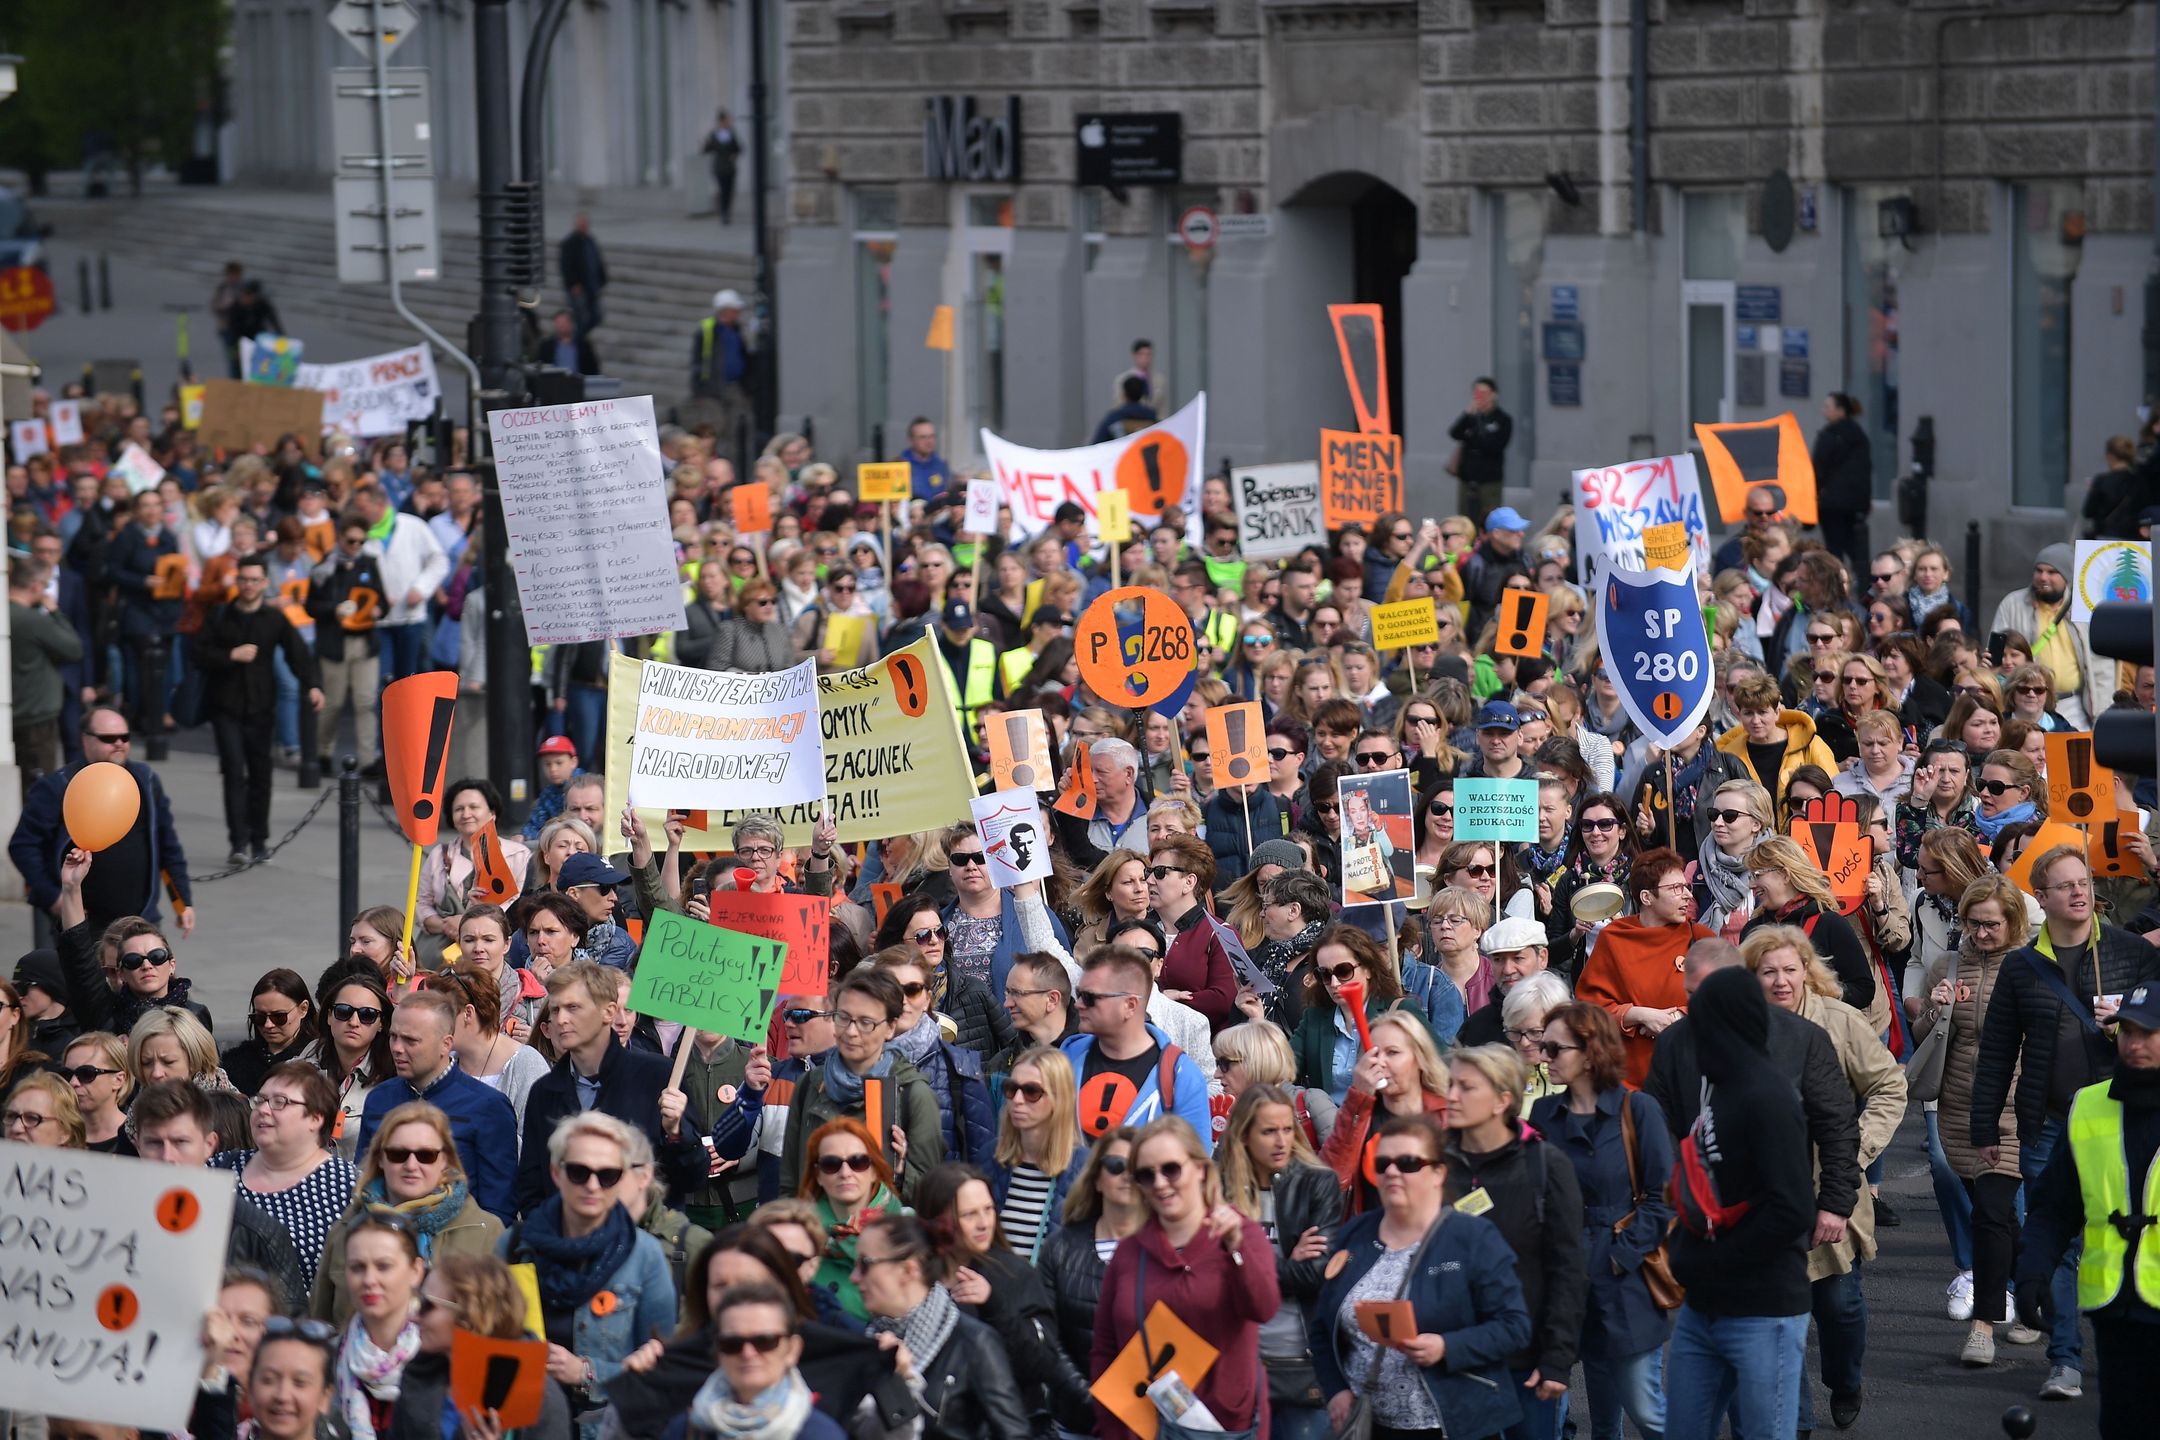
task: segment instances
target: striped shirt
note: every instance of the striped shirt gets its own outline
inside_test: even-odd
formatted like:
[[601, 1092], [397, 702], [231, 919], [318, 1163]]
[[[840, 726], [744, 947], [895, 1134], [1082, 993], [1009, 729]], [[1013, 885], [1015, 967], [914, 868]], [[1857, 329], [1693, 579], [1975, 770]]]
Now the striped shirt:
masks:
[[1006, 1199], [999, 1216], [1006, 1238], [1018, 1254], [1031, 1257], [1035, 1253], [1045, 1222], [1048, 1205], [1056, 1180], [1030, 1163], [1022, 1162], [1012, 1170]]

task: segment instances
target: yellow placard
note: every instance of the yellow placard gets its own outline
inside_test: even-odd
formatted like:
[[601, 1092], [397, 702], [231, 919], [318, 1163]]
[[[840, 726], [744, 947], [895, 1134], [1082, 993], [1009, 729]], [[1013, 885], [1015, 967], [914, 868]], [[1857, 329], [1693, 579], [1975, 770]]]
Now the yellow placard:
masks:
[[831, 663], [845, 667], [859, 665], [864, 659], [863, 646], [865, 635], [874, 617], [843, 614], [832, 614], [826, 620], [823, 648], [830, 651], [834, 657]]
[[1100, 536], [1107, 544], [1120, 545], [1127, 543], [1132, 535], [1131, 499], [1129, 493], [1119, 487], [1098, 492], [1096, 496], [1096, 514]]
[[1645, 564], [1648, 569], [1668, 568], [1686, 571], [1690, 563], [1690, 548], [1685, 524], [1680, 522], [1645, 527], [1642, 533], [1645, 550]]
[[1420, 598], [1375, 606], [1372, 611], [1373, 642], [1376, 649], [1383, 651], [1438, 642], [1437, 614], [1431, 598]]
[[184, 428], [191, 430], [199, 428], [202, 417], [205, 386], [198, 385], [185, 385], [180, 388], [181, 416]]
[[925, 344], [926, 348], [943, 351], [954, 350], [954, 309], [948, 305], [937, 305], [934, 310]]
[[903, 502], [911, 497], [911, 468], [906, 461], [894, 462], [868, 462], [859, 464], [857, 470], [858, 499], [867, 502]]

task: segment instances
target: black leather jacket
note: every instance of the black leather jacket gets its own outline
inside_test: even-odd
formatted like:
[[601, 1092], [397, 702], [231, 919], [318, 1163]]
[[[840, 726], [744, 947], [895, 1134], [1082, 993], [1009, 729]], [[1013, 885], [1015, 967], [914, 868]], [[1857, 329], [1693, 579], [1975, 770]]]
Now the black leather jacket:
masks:
[[984, 1323], [962, 1315], [950, 1339], [923, 1368], [924, 1440], [1008, 1440], [1032, 1432], [1001, 1338]]
[[1014, 1252], [1001, 1248], [972, 1263], [990, 1285], [990, 1299], [977, 1307], [966, 1307], [1002, 1341], [1023, 1403], [1034, 1417], [1033, 1434], [1053, 1437], [1059, 1424], [1083, 1432], [1094, 1423], [1089, 1385], [1083, 1371], [1060, 1345], [1056, 1320], [1043, 1277]]
[[1091, 1363], [1096, 1311], [1107, 1267], [1095, 1252], [1095, 1219], [1061, 1225], [1046, 1236], [1037, 1254], [1036, 1267], [1049, 1294], [1055, 1321], [1057, 1338], [1066, 1357], [1084, 1372]]
[[[1278, 1282], [1285, 1304], [1311, 1305], [1323, 1285], [1323, 1258], [1292, 1262], [1288, 1257], [1306, 1230], [1316, 1228], [1329, 1238], [1343, 1217], [1343, 1191], [1337, 1176], [1328, 1167], [1296, 1161], [1275, 1177], [1270, 1190], [1274, 1199]], [[1267, 1366], [1271, 1400], [1312, 1404], [1321, 1399], [1310, 1360], [1293, 1365], [1270, 1360]]]

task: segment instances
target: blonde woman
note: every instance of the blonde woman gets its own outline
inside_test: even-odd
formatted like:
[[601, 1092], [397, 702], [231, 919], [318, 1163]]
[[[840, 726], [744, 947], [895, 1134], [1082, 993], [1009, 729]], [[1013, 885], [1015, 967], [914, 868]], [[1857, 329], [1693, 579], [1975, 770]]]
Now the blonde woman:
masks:
[[1889, 1024], [1889, 1000], [1877, 983], [1859, 935], [1840, 912], [1827, 878], [1797, 842], [1785, 836], [1770, 836], [1748, 853], [1747, 864], [1758, 908], [1742, 935], [1768, 925], [1796, 925], [1811, 937], [1816, 952], [1825, 956], [1839, 981], [1844, 1002], [1869, 1015], [1871, 1023], [1881, 1011], [1877, 1034]]
[[0, 1109], [0, 1139], [45, 1148], [86, 1150], [84, 1119], [66, 1080], [49, 1072], [37, 1071], [22, 1077], [5, 1096], [4, 1109]]
[[1735, 941], [1753, 915], [1755, 902], [1745, 859], [1757, 843], [1775, 830], [1770, 793], [1751, 779], [1731, 779], [1719, 785], [1702, 812], [1709, 816], [1709, 835], [1699, 847], [1695, 901], [1699, 923]]
[[87, 1148], [104, 1153], [131, 1155], [136, 1152], [124, 1129], [126, 1116], [121, 1102], [131, 1088], [127, 1041], [109, 1032], [85, 1032], [70, 1041], [62, 1057], [61, 1072], [71, 1086], [85, 1123]]
[[130, 1030], [127, 1043], [127, 1071], [137, 1088], [166, 1080], [186, 1080], [206, 1089], [232, 1089], [221, 1069], [214, 1039], [193, 1013], [178, 1006], [162, 1006], [146, 1011]]
[[1372, 1045], [1360, 1059], [1348, 1093], [1320, 1154], [1346, 1190], [1350, 1210], [1357, 1214], [1377, 1204], [1378, 1193], [1365, 1166], [1369, 1140], [1390, 1117], [1426, 1113], [1443, 1120], [1448, 1106], [1448, 1072], [1430, 1031], [1403, 1012], [1392, 1012], [1369, 1023]]
[[1056, 1048], [1037, 1046], [1020, 1053], [1005, 1078], [996, 1149], [984, 1169], [1003, 1230], [1015, 1252], [1033, 1261], [1063, 1208], [1087, 1156], [1079, 1131], [1075, 1079], [1069, 1059]]
[[1157, 846], [1166, 838], [1173, 835], [1198, 836], [1201, 826], [1201, 810], [1188, 798], [1165, 796], [1153, 801], [1148, 808], [1147, 817], [1148, 844], [1152, 847]]
[[1296, 1083], [1296, 1056], [1287, 1033], [1280, 1026], [1263, 1020], [1249, 1020], [1218, 1032], [1213, 1041], [1218, 1091], [1211, 1104], [1218, 1128], [1244, 1093], [1255, 1086], [1275, 1087], [1288, 1095], [1302, 1136], [1316, 1151], [1332, 1131], [1339, 1108], [1325, 1090], [1299, 1087]]
[[1074, 896], [1074, 906], [1084, 922], [1074, 933], [1072, 951], [1077, 960], [1084, 962], [1089, 954], [1107, 944], [1110, 930], [1122, 922], [1144, 918], [1151, 912], [1146, 856], [1126, 848], [1115, 848], [1100, 861]]

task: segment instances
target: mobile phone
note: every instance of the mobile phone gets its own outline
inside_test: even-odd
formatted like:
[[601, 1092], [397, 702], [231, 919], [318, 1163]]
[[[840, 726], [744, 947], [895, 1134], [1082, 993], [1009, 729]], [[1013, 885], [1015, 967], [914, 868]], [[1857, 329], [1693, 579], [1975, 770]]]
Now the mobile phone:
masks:
[[2009, 632], [2001, 631], [1993, 631], [1988, 636], [1986, 656], [1989, 664], [1994, 667], [2000, 667], [2004, 658]]
[[700, 877], [692, 881], [690, 887], [690, 894], [692, 898], [700, 900], [706, 899], [709, 893], [709, 882], [706, 878]]

